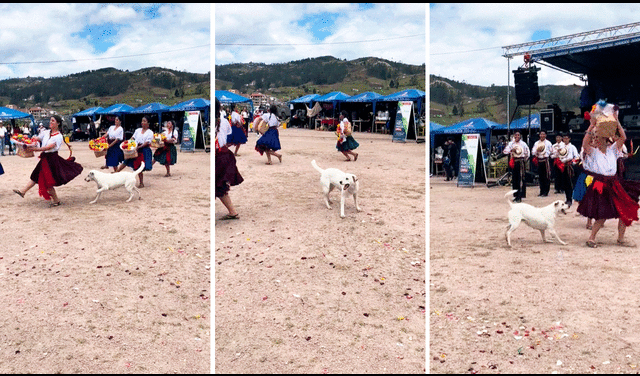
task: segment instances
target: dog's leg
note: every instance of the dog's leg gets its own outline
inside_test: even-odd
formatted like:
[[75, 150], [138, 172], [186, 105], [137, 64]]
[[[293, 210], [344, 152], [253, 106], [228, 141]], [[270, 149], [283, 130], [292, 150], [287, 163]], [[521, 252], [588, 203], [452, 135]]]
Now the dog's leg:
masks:
[[344, 204], [347, 193], [343, 188], [341, 192], [340, 211], [340, 216], [341, 218], [345, 218], [344, 209]]
[[98, 189], [96, 198], [92, 201], [89, 203], [92, 204], [96, 203], [99, 198], [101, 195], [102, 191], [100, 189], [99, 191]]
[[546, 238], [545, 234], [545, 230], [539, 230], [541, 234], [543, 242], [550, 243], [554, 242], [553, 241]]
[[357, 193], [354, 193], [353, 195], [356, 208], [357, 212], [361, 211], [363, 210], [359, 207], [357, 197]]
[[565, 245], [568, 243], [563, 242], [559, 237], [555, 229], [549, 229], [549, 231], [553, 237], [554, 236], [557, 239], [560, 244]]
[[330, 205], [331, 201], [330, 202], [329, 195], [331, 191], [332, 187], [330, 184], [327, 188], [327, 185], [323, 185], [322, 189], [323, 189], [324, 200], [326, 205], [328, 209], [332, 209]]
[[510, 237], [511, 233], [517, 229], [519, 227], [521, 220], [520, 218], [515, 218], [517, 219], [510, 220], [510, 224], [508, 225], [507, 230], [505, 234], [508, 246], [511, 247]]

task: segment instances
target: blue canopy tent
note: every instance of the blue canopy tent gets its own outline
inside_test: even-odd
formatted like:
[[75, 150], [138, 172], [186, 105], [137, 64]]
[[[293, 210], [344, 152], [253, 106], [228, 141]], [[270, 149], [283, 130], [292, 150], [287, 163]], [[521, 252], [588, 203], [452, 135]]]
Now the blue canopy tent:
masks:
[[[526, 116], [512, 121], [509, 127], [512, 130], [522, 130], [531, 128], [532, 129], [540, 129], [540, 114], [536, 113], [531, 115], [530, 126], [528, 123], [528, 117]], [[505, 124], [499, 124], [492, 129], [497, 130], [507, 130], [507, 126], [505, 122]]]
[[[72, 127], [71, 140], [74, 140], [78, 138], [89, 138], [88, 128], [86, 132], [81, 129], [80, 123], [78, 120], [79, 117], [87, 117], [87, 124], [90, 124], [91, 121], [94, 120], [94, 115], [96, 111], [103, 109], [102, 107], [93, 107], [77, 112], [71, 116]], [[83, 135], [80, 137], [75, 137], [81, 134]]]
[[336, 118], [336, 106], [340, 111], [340, 103], [345, 101], [347, 99], [351, 97], [344, 93], [339, 91], [335, 91], [321, 96], [316, 98], [312, 100], [313, 103], [317, 102], [322, 103], [332, 103], [333, 118]]
[[222, 90], [215, 90], [215, 97], [222, 105], [226, 104], [237, 103], [248, 103], [251, 107], [251, 114], [254, 111], [253, 102], [251, 99], [228, 91]]
[[[196, 98], [179, 103], [166, 109], [165, 112], [180, 112], [183, 114], [187, 111], [202, 111], [202, 123], [200, 129], [202, 133], [200, 138], [196, 133], [194, 143], [195, 148], [203, 148], [207, 151], [207, 146], [204, 144], [205, 136], [208, 132], [209, 126], [209, 118], [211, 110], [211, 106], [210, 101], [202, 98]], [[176, 120], [176, 125], [181, 139], [182, 141], [182, 128], [184, 124], [184, 120], [185, 116], [179, 116]], [[216, 97], [218, 94], [216, 90]]]
[[12, 126], [15, 126], [15, 119], [31, 118], [31, 128], [33, 133], [35, 133], [35, 119], [31, 114], [16, 110], [5, 107], [0, 107], [0, 120], [11, 120]]
[[5, 107], [0, 107], [0, 120], [8, 120], [26, 118], [31, 118], [33, 124], [35, 122], [34, 118], [31, 114], [16, 110]]
[[443, 133], [441, 131], [445, 126], [432, 122], [430, 122], [430, 145], [431, 149], [434, 149], [435, 145], [435, 135], [439, 133], [439, 134]]
[[308, 118], [308, 111], [312, 106], [314, 98], [315, 99], [321, 96], [318, 94], [309, 94], [292, 100], [288, 102], [290, 107], [291, 113], [291, 118], [289, 126], [297, 126], [306, 124], [306, 120], [301, 120], [304, 118]]
[[157, 133], [162, 132], [162, 113], [166, 111], [170, 107], [161, 103], [153, 102], [155, 103], [150, 103], [131, 110], [128, 114], [132, 115], [135, 114], [141, 115], [140, 118], [145, 115], [157, 115], [158, 119], [158, 125], [159, 129], [152, 129]]
[[396, 106], [391, 106], [389, 113], [389, 121], [387, 125], [391, 124], [391, 128], [395, 122], [395, 118], [397, 110], [397, 102], [402, 101], [412, 101], [416, 103], [414, 107], [414, 113], [418, 117], [422, 114], [422, 110], [425, 102], [426, 96], [425, 92], [420, 90], [414, 89], [405, 89], [395, 93], [393, 93], [378, 99], [378, 102], [391, 102], [396, 104]]
[[[373, 122], [375, 121], [376, 107], [376, 103], [381, 100], [383, 96], [377, 93], [373, 92], [366, 92], [353, 96], [345, 100], [345, 102], [352, 103], [372, 103], [372, 112], [371, 125], [373, 128]], [[355, 119], [351, 119], [352, 121]]]
[[459, 135], [473, 133], [478, 133], [485, 136], [486, 147], [489, 147], [492, 130], [500, 124], [484, 118], [473, 118], [458, 123], [448, 127], [444, 127], [433, 132], [434, 135], [440, 134], [445, 135]]
[[416, 111], [419, 116], [422, 112], [422, 108], [424, 104], [426, 96], [426, 93], [423, 91], [415, 89], [407, 89], [382, 97], [378, 101], [394, 102], [401, 101], [412, 101], [416, 102]]
[[93, 119], [95, 120], [97, 116], [120, 116], [122, 119], [122, 126], [124, 130], [125, 134], [125, 138], [130, 138], [133, 133], [133, 126], [127, 124], [125, 115], [135, 108], [126, 104], [120, 104], [115, 104], [106, 108], [99, 110], [95, 111], [93, 115]]

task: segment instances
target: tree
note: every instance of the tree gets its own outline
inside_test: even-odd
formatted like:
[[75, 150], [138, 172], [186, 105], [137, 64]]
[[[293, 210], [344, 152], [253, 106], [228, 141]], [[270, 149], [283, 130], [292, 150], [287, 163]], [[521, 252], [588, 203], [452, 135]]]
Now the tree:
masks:
[[458, 109], [456, 105], [454, 105], [452, 110], [452, 114], [455, 116], [458, 116]]

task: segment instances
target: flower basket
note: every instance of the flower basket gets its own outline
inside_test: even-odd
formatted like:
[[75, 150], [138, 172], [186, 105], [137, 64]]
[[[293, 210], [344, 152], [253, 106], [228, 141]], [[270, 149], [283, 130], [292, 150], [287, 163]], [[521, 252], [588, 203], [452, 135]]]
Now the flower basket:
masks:
[[21, 157], [26, 158], [34, 157], [34, 153], [33, 150], [27, 149], [26, 145], [22, 144], [16, 144], [17, 148], [17, 155]]
[[107, 154], [107, 150], [105, 149], [101, 150], [94, 150], [94, 153], [97, 158], [103, 157]]
[[164, 147], [164, 142], [157, 139], [153, 139], [150, 146], [152, 147], [150, 148], [160, 148]]
[[124, 155], [124, 159], [133, 159], [138, 157], [138, 155], [137, 150], [133, 149], [135, 150], [123, 150]]
[[135, 158], [138, 156], [137, 149], [137, 143], [132, 139], [121, 142], [120, 147], [124, 154], [124, 159], [130, 159]]

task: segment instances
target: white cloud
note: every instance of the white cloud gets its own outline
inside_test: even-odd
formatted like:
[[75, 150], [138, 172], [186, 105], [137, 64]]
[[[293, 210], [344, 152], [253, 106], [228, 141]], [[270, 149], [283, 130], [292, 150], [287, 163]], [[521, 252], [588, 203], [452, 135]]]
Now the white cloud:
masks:
[[[132, 70], [155, 66], [200, 73], [211, 71], [210, 47], [205, 47], [181, 51], [174, 50], [210, 44], [212, 40], [210, 26], [211, 4], [160, 4], [153, 19], [144, 14], [140, 5], [130, 4], [108, 5], [79, 3], [35, 4], [15, 4], [0, 4], [0, 45], [2, 49], [0, 60], [0, 78], [35, 76], [51, 77], [71, 74], [86, 70], [109, 67]], [[88, 25], [110, 25], [117, 25], [117, 34], [108, 37], [115, 44], [102, 53], [95, 49], [89, 38], [77, 35]], [[39, 64], [5, 64], [15, 62], [34, 62], [68, 60], [95, 59], [86, 61]], [[134, 57], [120, 58], [120, 56], [139, 55]]]
[[[216, 64], [224, 64], [254, 61], [252, 62], [275, 63], [329, 55], [342, 59], [350, 60], [363, 57], [373, 56], [418, 65], [425, 63], [425, 53], [426, 37], [421, 37], [404, 40], [391, 38], [425, 33], [426, 4], [375, 4], [372, 9], [360, 10], [357, 4], [247, 4], [215, 4], [215, 15]], [[316, 21], [314, 16], [326, 12], [338, 14], [331, 29], [331, 34], [326, 37], [321, 45], [309, 45], [317, 42], [308, 23]], [[291, 44], [287, 46], [222, 46], [223, 43], [280, 44]], [[342, 42], [364, 41], [379, 40], [375, 42], [351, 44]]]
[[[631, 7], [627, 4], [543, 4], [537, 3], [475, 4], [437, 4], [431, 7], [429, 12], [430, 22], [430, 73], [477, 85], [506, 85], [508, 73], [513, 86], [513, 74], [507, 69], [507, 59], [502, 56], [505, 51], [500, 47], [529, 42], [535, 30], [547, 30], [551, 32], [551, 37], [556, 37], [634, 22], [640, 19], [640, 7]], [[562, 82], [581, 83], [577, 78], [543, 66], [539, 74], [539, 85], [558, 84]], [[522, 56], [516, 56], [509, 64], [512, 71], [523, 64]]]

